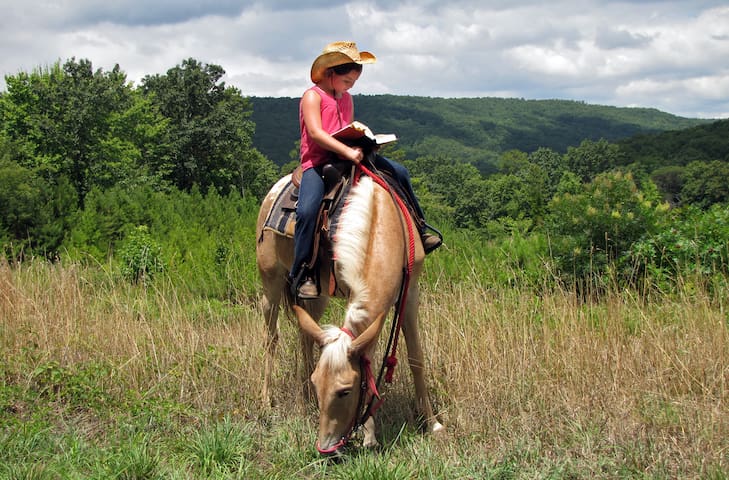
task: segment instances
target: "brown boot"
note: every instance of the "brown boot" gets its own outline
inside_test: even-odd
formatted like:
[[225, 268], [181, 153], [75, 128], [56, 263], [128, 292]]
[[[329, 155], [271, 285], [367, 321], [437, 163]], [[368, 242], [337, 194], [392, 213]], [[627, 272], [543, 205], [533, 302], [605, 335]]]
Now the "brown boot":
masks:
[[438, 236], [433, 234], [425, 233], [421, 235], [421, 239], [423, 247], [425, 254], [428, 254], [442, 245], [442, 239]]
[[306, 277], [302, 283], [299, 286], [297, 290], [297, 296], [301, 299], [315, 299], [319, 297], [317, 286], [311, 278]]

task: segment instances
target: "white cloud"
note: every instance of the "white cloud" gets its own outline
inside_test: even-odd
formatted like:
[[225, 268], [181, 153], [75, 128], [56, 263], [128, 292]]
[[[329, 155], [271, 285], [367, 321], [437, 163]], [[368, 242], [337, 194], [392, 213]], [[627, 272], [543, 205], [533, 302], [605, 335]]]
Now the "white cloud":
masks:
[[378, 64], [367, 66], [355, 92], [447, 96], [512, 96], [526, 98], [563, 98], [615, 105], [653, 107], [681, 115], [720, 117], [729, 111], [726, 60], [729, 56], [729, 9], [724, 0], [622, 1], [556, 0], [552, 2], [455, 0], [450, 2], [403, 0], [377, 0], [338, 4], [322, 0], [303, 2], [292, 0], [241, 2], [234, 0], [214, 2], [182, 0], [121, 0], [111, 3], [99, 0], [6, 0], [0, 20], [0, 72], [9, 75], [72, 58], [89, 58], [96, 68], [110, 69], [117, 63], [135, 82], [148, 74], [162, 73], [189, 57], [222, 66], [227, 72], [226, 83], [237, 86], [245, 95], [298, 96], [307, 86], [310, 63], [327, 42], [349, 38], [378, 56]]

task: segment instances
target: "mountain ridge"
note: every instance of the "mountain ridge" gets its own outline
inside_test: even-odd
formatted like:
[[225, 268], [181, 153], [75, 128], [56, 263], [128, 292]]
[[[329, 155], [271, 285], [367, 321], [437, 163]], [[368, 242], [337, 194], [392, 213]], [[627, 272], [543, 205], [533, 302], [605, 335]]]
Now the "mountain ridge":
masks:
[[[354, 94], [356, 119], [366, 124], [377, 133], [396, 133], [399, 139], [397, 146], [410, 158], [428, 155], [450, 155], [475, 165], [483, 171], [491, 171], [500, 153], [515, 149], [529, 153], [541, 147], [550, 148], [563, 154], [568, 147], [579, 145], [582, 141], [603, 139], [614, 142], [635, 136], [689, 128], [712, 122], [714, 119], [697, 119], [681, 117], [652, 108], [620, 107], [590, 104], [573, 100], [533, 100], [517, 98], [480, 97], [476, 98], [450, 98], [394, 95], [370, 95]], [[253, 107], [252, 121], [257, 125], [252, 144], [277, 165], [282, 165], [292, 160], [290, 155], [299, 137], [298, 98], [286, 97], [248, 97]]]

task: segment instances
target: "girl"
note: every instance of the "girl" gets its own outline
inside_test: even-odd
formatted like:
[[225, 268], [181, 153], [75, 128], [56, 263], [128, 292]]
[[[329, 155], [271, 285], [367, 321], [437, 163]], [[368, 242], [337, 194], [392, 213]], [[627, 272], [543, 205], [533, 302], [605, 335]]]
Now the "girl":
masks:
[[[374, 63], [377, 59], [372, 53], [358, 50], [354, 42], [335, 42], [326, 46], [321, 54], [313, 62], [310, 75], [314, 85], [305, 92], [301, 99], [299, 114], [301, 137], [300, 152], [303, 174], [300, 185], [296, 214], [294, 260], [288, 278], [300, 299], [316, 298], [319, 294], [316, 285], [304, 263], [311, 257], [318, 212], [324, 193], [324, 183], [321, 177], [321, 167], [332, 159], [332, 154], [357, 164], [363, 160], [364, 154], [360, 148], [348, 146], [330, 135], [354, 120], [354, 109], [352, 97], [348, 92], [360, 77], [364, 64]], [[409, 174], [406, 168], [379, 155], [375, 155], [375, 167], [392, 172], [410, 197], [417, 215], [424, 219], [423, 213], [412, 190]], [[425, 252], [429, 253], [443, 243], [441, 237], [425, 233], [423, 228], [421, 238]]]

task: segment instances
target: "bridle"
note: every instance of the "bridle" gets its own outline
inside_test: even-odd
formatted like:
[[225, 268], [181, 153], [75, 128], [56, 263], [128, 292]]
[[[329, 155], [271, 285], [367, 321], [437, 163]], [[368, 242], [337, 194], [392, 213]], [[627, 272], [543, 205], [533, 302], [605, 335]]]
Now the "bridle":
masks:
[[[360, 355], [360, 378], [361, 378], [358, 403], [355, 415], [351, 422], [346, 434], [342, 436], [338, 442], [331, 447], [324, 449], [320, 448], [318, 441], [316, 446], [319, 453], [325, 455], [329, 455], [333, 454], [346, 445], [351, 437], [380, 406], [382, 402], [371, 366], [371, 362], [367, 354]], [[339, 329], [354, 340], [357, 337], [348, 329], [344, 327]], [[369, 404], [360, 417], [358, 413], [363, 410], [365, 403]], [[378, 400], [374, 404], [374, 398]]]
[[[396, 351], [409, 284], [410, 277], [413, 269], [415, 248], [412, 222], [405, 222], [407, 226], [407, 234], [409, 239], [407, 265], [403, 272], [403, 278], [395, 309], [392, 327], [377, 380], [375, 380], [369, 357], [365, 354], [360, 356], [360, 364], [361, 382], [357, 409], [346, 434], [341, 437], [337, 443], [326, 449], [321, 449], [318, 440], [316, 446], [319, 453], [323, 455], [332, 455], [345, 446], [354, 433], [377, 411], [384, 401], [379, 394], [378, 387], [382, 378], [385, 367], [387, 367], [386, 382], [391, 384], [397, 362]], [[354, 178], [359, 178], [359, 173], [363, 173], [369, 176], [377, 183], [390, 193], [396, 203], [406, 218], [410, 215], [401, 198], [396, 194], [382, 178], [374, 174], [363, 165], [359, 163], [356, 168], [359, 172]], [[354, 340], [356, 336], [348, 329], [343, 326], [339, 329]]]

